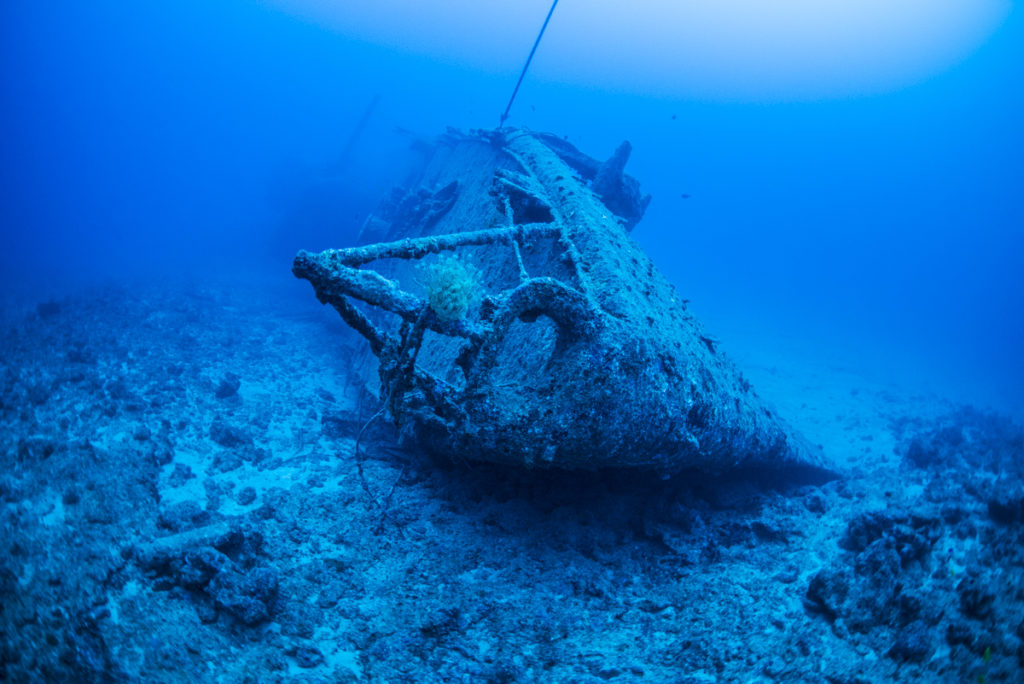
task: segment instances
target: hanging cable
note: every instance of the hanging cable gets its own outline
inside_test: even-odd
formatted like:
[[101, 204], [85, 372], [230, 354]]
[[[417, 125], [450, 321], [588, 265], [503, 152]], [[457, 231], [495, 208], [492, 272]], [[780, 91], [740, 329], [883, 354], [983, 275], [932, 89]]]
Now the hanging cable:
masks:
[[557, 4], [559, 0], [554, 0], [531, 50], [506, 108], [500, 119], [499, 128], [503, 126], [509, 115], [510, 110], [536, 50], [542, 38]]

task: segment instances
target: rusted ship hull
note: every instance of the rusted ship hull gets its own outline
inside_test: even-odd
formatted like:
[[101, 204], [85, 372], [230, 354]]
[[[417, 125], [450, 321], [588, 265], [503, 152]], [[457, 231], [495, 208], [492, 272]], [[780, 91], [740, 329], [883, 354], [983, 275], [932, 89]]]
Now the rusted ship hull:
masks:
[[378, 358], [381, 395], [396, 425], [425, 449], [455, 458], [568, 469], [639, 467], [671, 472], [692, 467], [717, 473], [744, 465], [829, 471], [822, 454], [807, 445], [759, 397], [687, 309], [685, 303], [629, 235], [648, 203], [635, 180], [622, 173], [630, 149], [624, 144], [606, 164], [598, 163], [558, 139], [519, 130], [505, 129], [471, 135], [448, 135], [435, 146], [416, 179], [395, 195], [363, 229], [372, 244], [317, 253], [299, 252], [293, 273], [312, 282], [319, 300], [335, 307], [345, 321], [366, 338]]

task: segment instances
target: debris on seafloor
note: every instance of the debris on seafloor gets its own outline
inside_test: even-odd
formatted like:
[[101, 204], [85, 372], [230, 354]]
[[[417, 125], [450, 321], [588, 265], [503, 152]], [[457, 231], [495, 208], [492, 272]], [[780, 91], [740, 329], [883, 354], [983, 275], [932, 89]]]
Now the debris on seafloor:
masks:
[[381, 398], [400, 431], [429, 452], [454, 458], [567, 469], [638, 467], [669, 473], [692, 467], [715, 473], [743, 466], [798, 469], [827, 476], [830, 470], [821, 453], [803, 440], [757, 397], [750, 385], [724, 355], [630, 235], [651, 200], [623, 170], [631, 150], [626, 142], [603, 165], [556, 136], [506, 128], [465, 134], [450, 131], [433, 146], [417, 174], [363, 225], [362, 246], [296, 255], [292, 272], [312, 283], [319, 301], [331, 304], [348, 324], [365, 338], [378, 359]]

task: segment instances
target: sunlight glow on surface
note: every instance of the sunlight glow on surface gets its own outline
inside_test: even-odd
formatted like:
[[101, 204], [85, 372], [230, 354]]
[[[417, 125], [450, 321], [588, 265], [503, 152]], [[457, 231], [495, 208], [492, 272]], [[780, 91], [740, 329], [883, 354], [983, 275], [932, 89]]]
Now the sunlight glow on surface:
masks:
[[[742, 99], [838, 96], [892, 90], [947, 70], [982, 45], [1010, 12], [1011, 0], [643, 0], [561, 0], [533, 67], [535, 76], [544, 80], [656, 95]], [[518, 69], [548, 9], [550, 0], [446, 0], [440, 3], [417, 0], [270, 0], [271, 4], [321, 24], [348, 37], [481, 70], [501, 72]]]

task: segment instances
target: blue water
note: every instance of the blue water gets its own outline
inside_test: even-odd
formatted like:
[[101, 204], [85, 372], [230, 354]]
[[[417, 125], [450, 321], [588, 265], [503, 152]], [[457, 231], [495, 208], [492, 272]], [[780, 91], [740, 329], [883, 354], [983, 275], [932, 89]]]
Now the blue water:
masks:
[[[1021, 681], [1024, 655], [1020, 528], [1024, 520], [1024, 201], [1024, 8], [1002, 0], [681, 3], [560, 0], [507, 124], [559, 134], [594, 158], [607, 158], [624, 139], [634, 148], [627, 170], [654, 199], [632, 234], [762, 396], [835, 466], [834, 480], [813, 485], [755, 472], [718, 476], [563, 472], [433, 460], [397, 438], [366, 381], [367, 348], [290, 272], [295, 252], [353, 245], [366, 218], [415, 163], [412, 146], [446, 130], [496, 127], [550, 1], [183, 0], [168, 2], [6, 0], [0, 14], [0, 681], [93, 681], [819, 681]], [[825, 6], [846, 12], [837, 33], [816, 33]]]
[[[557, 12], [508, 123], [560, 133], [594, 156], [607, 156], [622, 138], [634, 143], [630, 170], [655, 199], [636, 236], [709, 323], [846, 351], [869, 365], [918, 366], [913, 372], [982, 403], [1020, 406], [1024, 353], [1024, 207], [1019, 200], [1024, 152], [1024, 18], [1018, 7], [969, 53], [934, 73], [865, 93], [667, 93], [559, 80], [557, 60], [571, 59], [574, 36]], [[50, 7], [28, 2], [5, 3], [3, 14], [2, 280], [4, 286], [51, 287], [134, 273], [228, 270], [241, 267], [285, 271], [294, 251], [347, 244], [378, 198], [398, 180], [408, 140], [398, 129], [429, 137], [446, 127], [495, 127], [545, 8], [522, 21], [522, 50], [490, 54], [470, 23], [419, 30], [418, 35], [465, 35], [479, 58], [452, 58], [346, 36], [343, 31], [282, 6], [235, 2], [187, 2], [158, 7], [103, 1]], [[380, 99], [350, 156], [341, 163], [342, 150], [360, 117], [377, 95]]]
[[[1024, 209], [1019, 199], [1024, 155], [1024, 17], [1017, 7], [978, 47], [938, 73], [876, 92], [833, 95], [644, 93], [557, 80], [559, 66], [544, 59], [564, 59], [571, 28], [554, 23], [533, 67], [542, 76], [525, 82], [508, 124], [558, 132], [598, 158], [609, 154], [620, 139], [631, 139], [635, 152], [629, 168], [655, 199], [635, 236], [710, 323], [766, 335], [783, 333], [821, 347], [850, 349], [866, 364], [922, 365], [916, 372], [979, 401], [1019, 408], [1024, 367]], [[5, 2], [3, 54], [2, 286], [54, 287], [137, 272], [255, 268], [286, 269], [294, 251], [347, 244], [378, 198], [395, 182], [408, 141], [396, 128], [428, 136], [447, 127], [495, 127], [543, 11], [539, 12], [518, 54], [479, 54], [479, 61], [438, 57], [393, 45], [361, 41], [285, 8], [238, 2], [185, 2], [157, 8], [117, 2], [67, 3], [55, 7]], [[376, 95], [380, 100], [350, 156], [338, 167], [349, 134]], [[472, 25], [436, 33], [472, 35]]]

